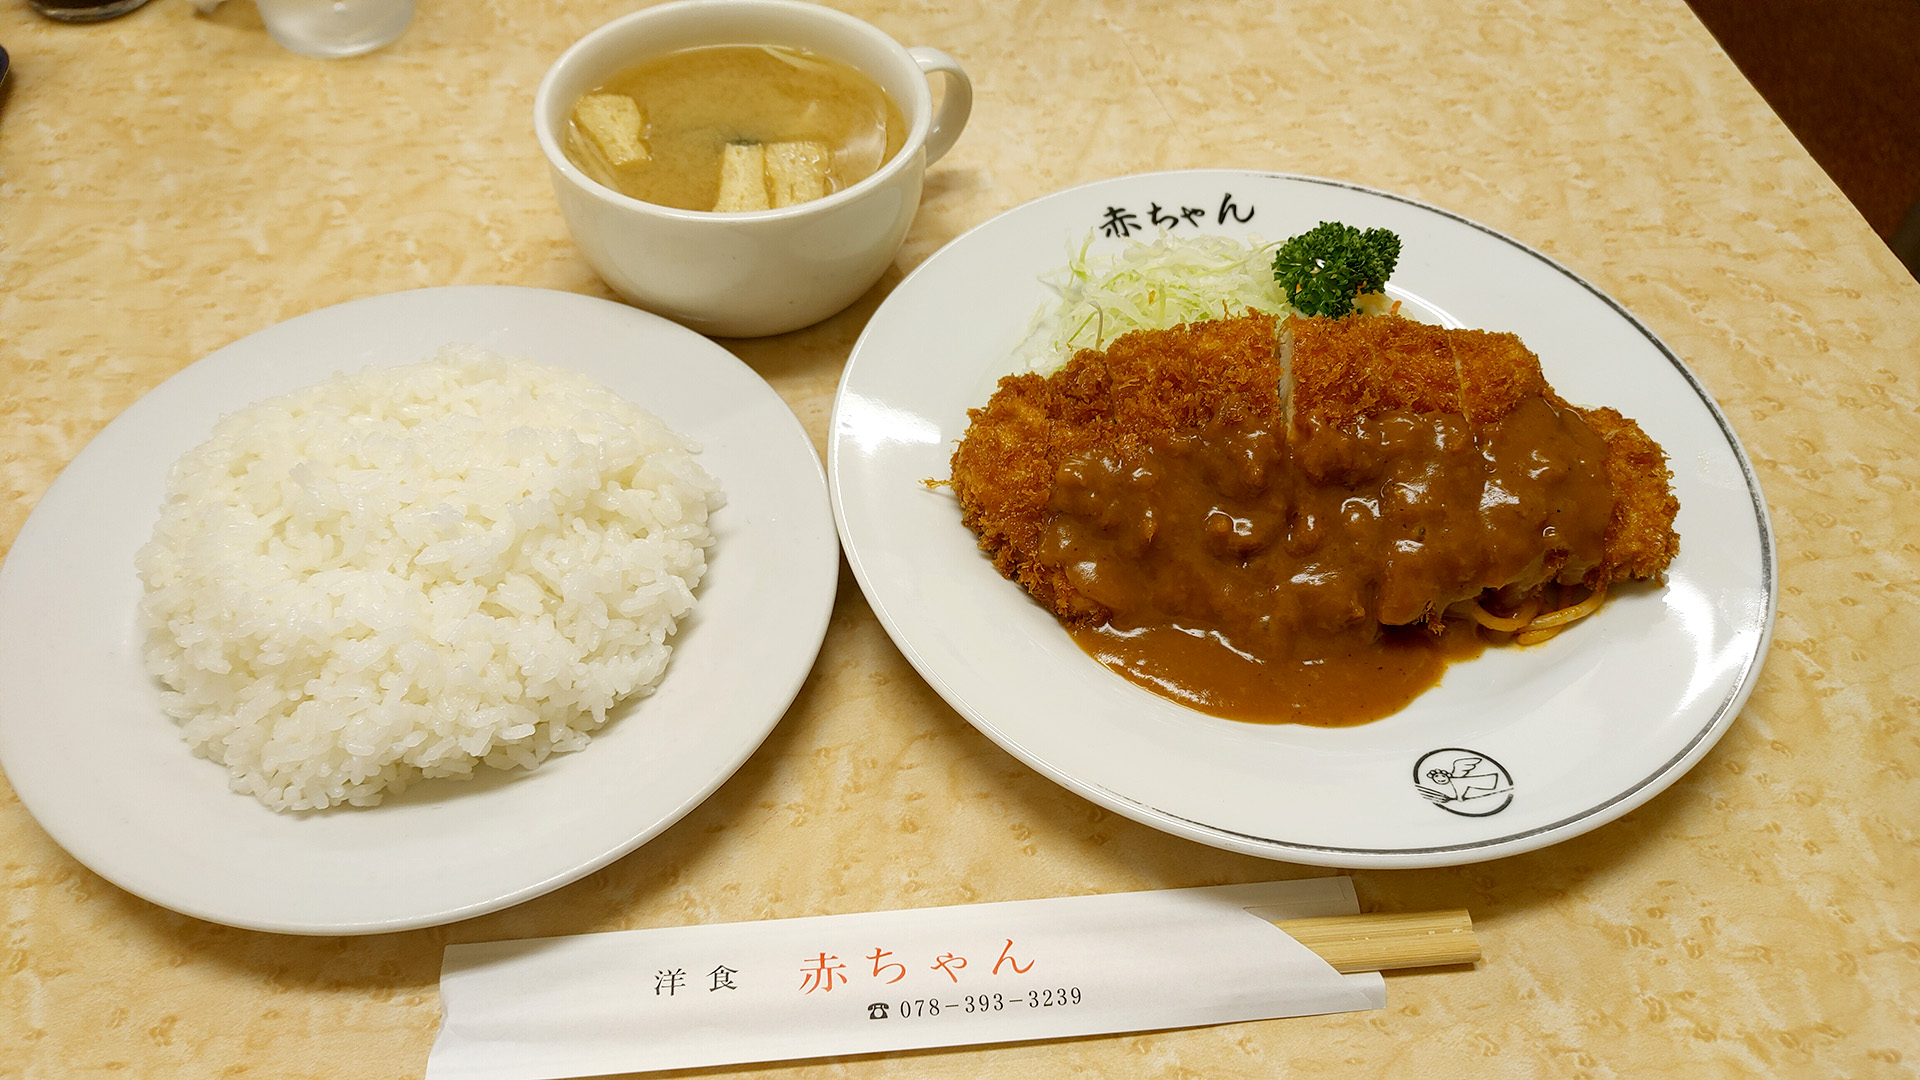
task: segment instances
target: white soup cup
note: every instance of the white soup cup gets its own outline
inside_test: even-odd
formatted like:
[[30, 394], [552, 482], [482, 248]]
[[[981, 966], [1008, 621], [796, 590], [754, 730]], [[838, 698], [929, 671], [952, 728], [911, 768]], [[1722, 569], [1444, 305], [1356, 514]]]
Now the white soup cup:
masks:
[[[873, 26], [830, 8], [787, 0], [683, 0], [633, 12], [596, 29], [567, 50], [549, 69], [535, 96], [535, 125], [564, 221], [590, 266], [625, 300], [710, 335], [750, 337], [786, 332], [819, 321], [845, 308], [872, 286], [891, 264], [919, 205], [926, 168], [954, 145], [972, 107], [970, 81], [958, 62], [936, 48], [905, 48]], [[720, 44], [767, 44], [801, 49], [847, 64], [875, 81], [899, 109], [908, 129], [903, 147], [873, 175], [833, 195], [783, 208], [733, 213], [690, 211], [642, 202], [600, 185], [574, 165], [563, 149], [571, 109], [578, 98], [624, 69], [671, 51]], [[936, 113], [927, 80], [934, 72], [947, 76], [944, 98]]]

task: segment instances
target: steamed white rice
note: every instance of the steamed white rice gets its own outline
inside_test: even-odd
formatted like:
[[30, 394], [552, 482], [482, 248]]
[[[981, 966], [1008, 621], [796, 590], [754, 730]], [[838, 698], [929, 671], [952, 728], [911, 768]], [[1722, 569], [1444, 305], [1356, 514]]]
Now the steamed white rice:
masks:
[[642, 409], [580, 375], [451, 345], [427, 363], [342, 376], [225, 416], [207, 442], [175, 463], [155, 534], [135, 560], [146, 590], [140, 609], [148, 669], [165, 684], [165, 706], [195, 752], [227, 767], [232, 787], [279, 811], [373, 804], [419, 777], [469, 776], [480, 761], [497, 768], [533, 768], [553, 753], [581, 749], [617, 701], [649, 692], [664, 675], [675, 625], [690, 612], [713, 539], [707, 520], [724, 499], [694, 458], [697, 449]]

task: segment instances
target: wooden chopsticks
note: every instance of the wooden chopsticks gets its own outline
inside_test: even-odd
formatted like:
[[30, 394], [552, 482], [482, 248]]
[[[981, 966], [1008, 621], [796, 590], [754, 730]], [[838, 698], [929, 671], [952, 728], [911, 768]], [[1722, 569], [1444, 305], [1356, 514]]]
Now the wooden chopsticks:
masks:
[[1472, 963], [1482, 956], [1467, 910], [1415, 913], [1376, 913], [1273, 921], [1274, 925], [1329, 962], [1338, 972], [1349, 973]]

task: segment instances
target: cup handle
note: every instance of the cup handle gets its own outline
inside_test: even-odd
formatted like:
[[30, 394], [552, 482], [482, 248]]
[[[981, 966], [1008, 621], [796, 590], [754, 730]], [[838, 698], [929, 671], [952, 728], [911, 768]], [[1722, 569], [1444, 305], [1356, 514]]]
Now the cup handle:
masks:
[[972, 89], [970, 79], [959, 63], [946, 53], [932, 47], [914, 47], [907, 50], [924, 74], [944, 73], [947, 77], [946, 93], [939, 110], [932, 120], [925, 147], [926, 163], [930, 166], [947, 152], [957, 140], [970, 115], [972, 100]]

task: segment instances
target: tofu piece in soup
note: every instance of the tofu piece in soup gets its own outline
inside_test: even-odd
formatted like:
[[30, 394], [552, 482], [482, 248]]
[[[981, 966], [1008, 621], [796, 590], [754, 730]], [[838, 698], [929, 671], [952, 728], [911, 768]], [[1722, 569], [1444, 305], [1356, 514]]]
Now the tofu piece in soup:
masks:
[[733, 143], [725, 147], [721, 157], [719, 193], [714, 208], [715, 212], [737, 212], [768, 209], [770, 205], [765, 179], [765, 149], [762, 145]]
[[638, 103], [625, 94], [596, 93], [583, 96], [575, 106], [572, 117], [577, 130], [582, 131], [610, 165], [621, 167], [649, 160], [650, 154], [645, 138], [645, 116]]
[[809, 140], [768, 143], [765, 152], [766, 184], [773, 207], [784, 207], [820, 198], [827, 194], [828, 171], [831, 160], [828, 148], [821, 142]]

